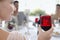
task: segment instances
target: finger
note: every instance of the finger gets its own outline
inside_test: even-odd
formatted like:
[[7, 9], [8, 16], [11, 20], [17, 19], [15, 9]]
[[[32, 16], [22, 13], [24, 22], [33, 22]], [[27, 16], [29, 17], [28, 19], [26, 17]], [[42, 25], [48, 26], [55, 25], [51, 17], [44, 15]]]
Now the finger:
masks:
[[50, 34], [53, 32], [54, 28], [55, 27], [51, 27], [51, 29], [46, 32]]
[[38, 27], [39, 34], [40, 33], [42, 33], [43, 32], [41, 28], [42, 27]]

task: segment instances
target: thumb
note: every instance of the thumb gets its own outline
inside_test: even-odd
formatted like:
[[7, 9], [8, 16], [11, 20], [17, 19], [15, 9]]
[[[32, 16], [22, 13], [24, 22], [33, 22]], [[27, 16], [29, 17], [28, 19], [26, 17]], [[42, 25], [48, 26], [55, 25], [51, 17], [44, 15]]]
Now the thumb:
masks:
[[51, 27], [50, 30], [46, 31], [48, 34], [52, 34], [52, 33], [54, 29], [54, 27]]

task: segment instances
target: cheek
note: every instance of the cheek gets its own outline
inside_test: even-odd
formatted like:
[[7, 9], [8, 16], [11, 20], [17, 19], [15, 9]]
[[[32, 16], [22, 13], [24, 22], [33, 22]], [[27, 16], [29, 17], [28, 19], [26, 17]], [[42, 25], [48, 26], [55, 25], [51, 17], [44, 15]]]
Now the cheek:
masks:
[[17, 9], [16, 8], [13, 4], [11, 5], [10, 5], [12, 9], [12, 13], [13, 12]]
[[[7, 21], [11, 19], [12, 11], [13, 11], [11, 7], [12, 6], [8, 6], [2, 9], [5, 9], [1, 11], [1, 15], [0, 15], [2, 20], [6, 20]], [[4, 11], [4, 12], [3, 13], [3, 11]]]

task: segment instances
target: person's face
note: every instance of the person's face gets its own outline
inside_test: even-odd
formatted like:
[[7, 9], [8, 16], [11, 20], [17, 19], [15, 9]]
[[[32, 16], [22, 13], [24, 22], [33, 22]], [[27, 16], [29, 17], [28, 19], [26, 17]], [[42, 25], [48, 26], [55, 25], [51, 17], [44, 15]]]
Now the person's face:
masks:
[[0, 3], [0, 19], [2, 20], [6, 20], [4, 21], [10, 20], [13, 10], [13, 8], [12, 8], [10, 3], [9, 3], [3, 2], [5, 3]]
[[17, 9], [18, 7], [18, 3], [15, 3], [14, 5]]

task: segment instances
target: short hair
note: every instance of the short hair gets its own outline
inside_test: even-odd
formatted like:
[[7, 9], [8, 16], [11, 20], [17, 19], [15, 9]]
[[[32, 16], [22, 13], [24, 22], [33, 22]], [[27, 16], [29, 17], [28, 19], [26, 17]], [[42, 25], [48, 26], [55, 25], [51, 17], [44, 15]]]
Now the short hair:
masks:
[[14, 1], [14, 5], [16, 3], [20, 3], [18, 1]]
[[60, 7], [60, 4], [55, 5], [58, 6]]

